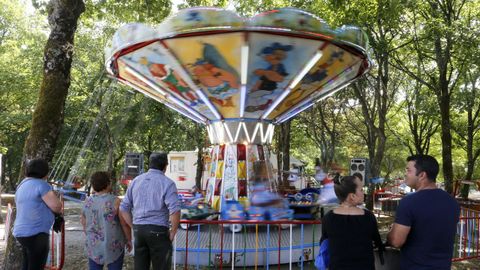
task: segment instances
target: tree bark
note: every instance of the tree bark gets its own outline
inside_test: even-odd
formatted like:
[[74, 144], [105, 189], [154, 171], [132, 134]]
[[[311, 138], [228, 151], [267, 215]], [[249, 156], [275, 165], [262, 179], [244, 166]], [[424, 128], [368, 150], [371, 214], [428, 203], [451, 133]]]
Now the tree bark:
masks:
[[[25, 143], [21, 173], [20, 172], [18, 180], [23, 179], [23, 166], [27, 160], [35, 158], [43, 158], [50, 162], [53, 158], [59, 134], [63, 126], [65, 102], [70, 84], [70, 75], [74, 44], [74, 35], [77, 27], [78, 19], [85, 9], [85, 3], [81, 0], [51, 0], [47, 6], [48, 16], [48, 20], [51, 30], [44, 52], [43, 80], [41, 85], [38, 102], [33, 114], [32, 125], [28, 136]], [[12, 270], [21, 269], [21, 259], [22, 255], [21, 250], [15, 243], [14, 237], [10, 237], [7, 245], [5, 262], [4, 263], [4, 270]]]
[[[278, 139], [278, 143], [277, 160], [279, 164], [278, 168], [281, 178], [281, 186], [286, 187], [290, 186], [287, 179], [289, 175], [283, 174], [282, 171], [290, 171], [290, 150], [291, 128], [291, 122], [287, 120], [287, 122], [280, 124], [279, 128]], [[279, 165], [281, 161], [281, 166]]]
[[[43, 158], [50, 162], [53, 158], [55, 148], [59, 134], [63, 125], [65, 103], [70, 83], [70, 74], [74, 44], [74, 34], [76, 30], [79, 16], [84, 12], [85, 8], [84, 4], [82, 0], [52, 0], [48, 5], [48, 19], [51, 30], [44, 52], [43, 80], [41, 85], [39, 97], [36, 107], [33, 114], [32, 125], [24, 147], [24, 161], [29, 159], [38, 158]], [[19, 180], [24, 177], [20, 173]]]
[[448, 193], [452, 193], [453, 189], [453, 176], [452, 153], [452, 141], [450, 119], [450, 102], [449, 98], [443, 97], [440, 101], [441, 124], [442, 146], [442, 155], [443, 163], [442, 165], [444, 177], [445, 189]]
[[198, 151], [197, 154], [197, 165], [196, 170], [195, 185], [201, 190], [203, 189], [201, 182], [204, 170], [203, 150], [203, 147], [199, 145]]
[[[20, 243], [16, 240], [12, 233], [13, 233], [13, 226], [9, 226], [9, 237], [7, 243], [5, 256], [4, 269], [6, 270], [23, 269], [21, 268], [22, 256], [21, 247]], [[11, 216], [11, 220], [10, 222], [12, 225], [15, 221], [16, 215], [16, 209], [17, 208], [13, 207]], [[10, 251], [19, 251], [17, 252], [8, 252]]]

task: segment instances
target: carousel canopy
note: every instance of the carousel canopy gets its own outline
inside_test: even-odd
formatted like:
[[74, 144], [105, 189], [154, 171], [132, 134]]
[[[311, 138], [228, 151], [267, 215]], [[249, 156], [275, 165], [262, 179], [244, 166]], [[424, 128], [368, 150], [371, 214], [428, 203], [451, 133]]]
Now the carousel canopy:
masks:
[[111, 46], [106, 49], [106, 65], [109, 73], [123, 83], [164, 104], [196, 122], [202, 123], [217, 131], [222, 128], [222, 136], [230, 137], [229, 141], [238, 141], [238, 136], [251, 140], [248, 130], [261, 127], [261, 137], [267, 137], [274, 133], [269, 128], [270, 124], [282, 123], [311, 106], [317, 101], [341, 89], [366, 72], [370, 66], [367, 37], [359, 28], [348, 26], [332, 29], [322, 20], [311, 14], [300, 10], [288, 8], [268, 11], [249, 18], [243, 18], [231, 11], [214, 8], [193, 8], [180, 11], [167, 19], [156, 28], [136, 23], [123, 26], [114, 35]]

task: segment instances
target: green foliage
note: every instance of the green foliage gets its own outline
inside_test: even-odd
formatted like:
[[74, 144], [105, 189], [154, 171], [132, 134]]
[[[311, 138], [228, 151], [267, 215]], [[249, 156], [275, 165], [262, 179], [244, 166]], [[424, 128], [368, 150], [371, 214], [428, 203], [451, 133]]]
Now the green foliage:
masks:
[[[6, 180], [15, 179], [19, 169], [22, 154], [23, 144], [30, 126], [31, 116], [38, 94], [38, 89], [41, 81], [43, 48], [46, 41], [45, 31], [47, 26], [40, 16], [33, 14], [28, 14], [26, 9], [22, 2], [1, 0], [0, 21], [0, 129], [0, 151], [6, 155]], [[12, 188], [7, 185], [7, 189]]]
[[150, 23], [160, 23], [164, 18], [170, 14], [172, 6], [171, 1], [165, 0], [124, 0], [120, 1], [116, 0], [85, 0], [86, 8], [86, 14], [83, 15], [96, 22], [104, 21], [111, 22], [116, 23], [114, 24], [135, 22]]
[[[428, 86], [413, 82], [404, 71], [397, 69], [399, 62], [428, 83], [432, 82], [431, 77], [438, 74], [433, 48], [434, 36], [451, 37], [454, 48], [451, 63], [455, 68], [451, 76], [460, 80], [451, 87], [452, 93], [453, 152], [454, 169], [459, 178], [464, 175], [468, 160], [465, 150], [469, 108], [477, 108], [480, 103], [478, 96], [474, 97], [461, 89], [469, 82], [464, 71], [472, 71], [471, 76], [478, 78], [479, 56], [478, 52], [480, 29], [478, 22], [480, 15], [480, 3], [476, 1], [465, 1], [464, 7], [451, 24], [445, 23], [442, 13], [427, 1], [375, 0], [306, 0], [265, 0], [259, 1], [194, 0], [183, 2], [178, 8], [201, 6], [232, 7], [246, 17], [269, 9], [285, 7], [302, 8], [322, 18], [334, 28], [344, 25], [356, 25], [365, 30], [370, 39], [375, 66], [361, 86], [367, 100], [376, 106], [374, 82], [380, 78], [379, 71], [384, 72], [391, 84], [387, 86], [390, 110], [386, 114], [386, 143], [384, 156], [381, 163], [381, 174], [394, 177], [403, 175], [405, 157], [415, 148], [414, 136], [408, 117], [410, 111], [422, 123], [429, 122], [438, 125], [440, 121], [438, 104], [435, 96], [428, 90]], [[146, 154], [158, 150], [192, 150], [206, 146], [205, 129], [156, 102], [112, 81], [105, 74], [103, 50], [115, 31], [120, 25], [131, 22], [143, 22], [156, 26], [175, 9], [171, 1], [137, 0], [122, 1], [112, 0], [85, 0], [87, 10], [82, 16], [76, 35], [74, 60], [72, 66], [72, 80], [66, 105], [65, 120], [54, 162], [64, 162], [70, 167], [80, 158], [83, 178], [95, 170], [105, 170], [111, 165], [118, 176], [121, 171], [125, 152], [141, 152]], [[48, 32], [45, 14], [45, 1], [33, 1], [37, 9], [27, 10], [25, 1], [0, 0], [0, 122], [0, 151], [7, 155], [7, 178], [16, 179], [25, 138], [28, 132], [42, 74], [43, 50]], [[358, 99], [351, 90], [338, 93], [328, 101], [332, 108], [345, 108], [338, 121], [336, 137], [338, 141], [333, 159], [341, 166], [347, 168], [351, 157], [369, 157], [369, 148], [366, 142], [367, 127]], [[313, 172], [313, 159], [321, 156], [322, 150], [309, 133], [321, 127], [312, 123], [319, 117], [313, 108], [292, 122], [291, 153], [307, 163], [309, 170]], [[107, 104], [92, 143], [81, 158], [80, 153], [87, 134], [102, 108], [103, 103]], [[440, 158], [442, 148], [440, 135], [437, 129], [428, 139], [429, 153]], [[73, 158], [62, 160], [60, 154], [74, 134], [78, 141], [71, 149]], [[113, 164], [108, 163], [109, 139], [113, 144]], [[378, 124], [380, 114], [370, 107], [373, 123]], [[480, 167], [476, 161], [473, 178], [480, 178]], [[394, 52], [395, 60], [379, 61]], [[474, 142], [474, 150], [480, 147], [477, 133]], [[78, 125], [84, 128], [83, 134], [75, 130]], [[327, 121], [330, 125], [336, 120], [327, 116]], [[417, 132], [425, 132], [427, 128], [420, 128]], [[446, 1], [455, 4], [459, 1]]]

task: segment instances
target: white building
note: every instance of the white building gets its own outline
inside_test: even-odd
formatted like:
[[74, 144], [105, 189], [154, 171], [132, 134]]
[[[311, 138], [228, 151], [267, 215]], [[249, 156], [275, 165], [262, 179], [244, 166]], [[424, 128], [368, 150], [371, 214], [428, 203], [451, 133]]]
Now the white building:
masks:
[[[169, 152], [168, 157], [169, 163], [166, 170], [166, 176], [173, 180], [176, 184], [178, 190], [187, 189], [191, 189], [195, 185], [195, 181], [197, 165], [197, 150], [193, 151], [173, 151]], [[206, 167], [204, 168], [201, 186], [202, 191], [206, 189], [208, 173], [207, 169], [208, 164], [205, 164]], [[290, 161], [291, 167], [295, 166], [297, 167], [306, 165], [303, 162], [291, 156]], [[275, 171], [277, 168], [277, 160], [276, 155], [272, 154], [270, 157], [270, 160]], [[303, 188], [301, 181], [297, 181], [293, 183], [297, 189]]]

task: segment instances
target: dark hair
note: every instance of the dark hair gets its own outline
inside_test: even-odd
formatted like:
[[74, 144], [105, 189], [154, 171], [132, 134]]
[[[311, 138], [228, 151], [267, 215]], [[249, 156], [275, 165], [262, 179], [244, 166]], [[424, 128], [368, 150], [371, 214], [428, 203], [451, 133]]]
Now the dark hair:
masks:
[[93, 191], [99, 192], [107, 188], [111, 182], [109, 173], [105, 171], [97, 171], [91, 175], [91, 179], [90, 180], [92, 187], [95, 190]]
[[336, 195], [340, 202], [341, 203], [345, 201], [350, 193], [356, 193], [357, 185], [355, 182], [356, 177], [354, 176], [346, 176], [342, 177], [338, 175], [334, 177], [334, 190]]
[[164, 170], [168, 164], [168, 157], [167, 153], [163, 152], [155, 152], [151, 154], [149, 158], [149, 168], [153, 169]]
[[25, 169], [25, 175], [28, 177], [43, 178], [48, 175], [49, 169], [48, 163], [46, 160], [42, 159], [33, 159], [29, 161], [28, 161], [26, 166]]
[[356, 177], [361, 181], [363, 181], [363, 175], [361, 173], [357, 172], [356, 171], [353, 175], [352, 173], [352, 176]]
[[416, 173], [417, 177], [421, 172], [425, 172], [426, 174], [428, 179], [432, 182], [436, 182], [436, 178], [439, 172], [439, 165], [437, 160], [433, 157], [429, 155], [421, 155], [417, 154], [419, 155], [414, 155], [410, 156], [407, 158], [407, 162], [412, 161], [416, 162], [415, 163]]

